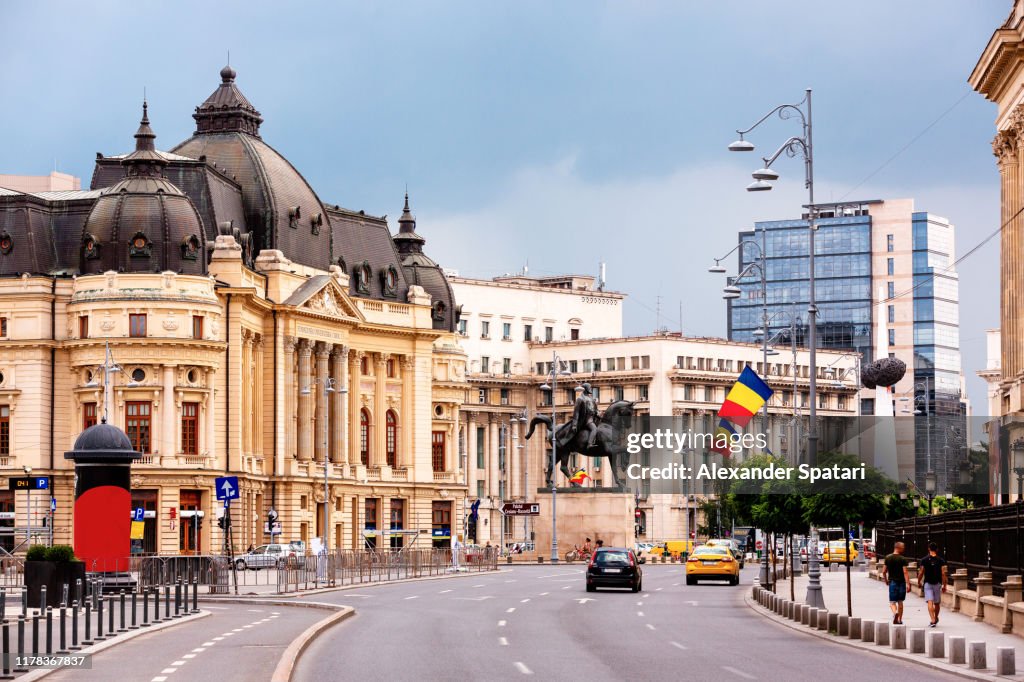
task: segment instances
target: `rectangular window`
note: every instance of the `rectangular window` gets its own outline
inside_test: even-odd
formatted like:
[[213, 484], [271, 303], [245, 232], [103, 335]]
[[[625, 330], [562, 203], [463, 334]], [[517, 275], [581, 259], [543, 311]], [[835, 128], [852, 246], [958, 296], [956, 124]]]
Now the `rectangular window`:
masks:
[[613, 386], [613, 401], [620, 401], [624, 400], [624, 386]]
[[568, 364], [570, 373], [577, 373], [578, 369], [578, 361], [574, 360], [570, 360]]
[[650, 355], [645, 355], [641, 357], [641, 369], [650, 369]]
[[511, 340], [511, 323], [503, 323], [503, 340]]
[[182, 407], [181, 430], [181, 452], [184, 454], [195, 455], [199, 453], [198, 444], [198, 426], [199, 404], [195, 402], [183, 402]]
[[129, 314], [130, 337], [147, 337], [147, 314]]
[[375, 498], [365, 498], [364, 505], [364, 529], [371, 530], [377, 530], [378, 512], [378, 500]]
[[192, 338], [198, 340], [203, 340], [203, 317], [198, 315], [192, 316]]
[[432, 431], [431, 451], [433, 472], [441, 472], [445, 471], [445, 431]]
[[895, 309], [894, 305], [888, 305], [887, 307], [888, 323], [895, 323]]
[[9, 405], [0, 405], [0, 455], [8, 457], [11, 453], [10, 409]]
[[635, 370], [640, 369], [640, 356], [630, 356], [630, 369]]
[[394, 359], [389, 358], [386, 362], [386, 374], [388, 378], [396, 378], [396, 364]]
[[97, 403], [93, 402], [83, 403], [83, 430], [87, 429], [97, 423]]
[[477, 469], [482, 470], [486, 467], [485, 460], [485, 450], [486, 432], [485, 427], [477, 427], [476, 455], [477, 461]]
[[487, 404], [487, 389], [479, 389], [478, 394], [478, 400], [479, 404]]
[[89, 338], [89, 315], [83, 315], [79, 317], [79, 339], [85, 339]]
[[0, 317], [0, 337], [8, 337], [8, 331], [7, 318], [5, 317]]
[[895, 335], [895, 329], [888, 329], [888, 344], [891, 346], [896, 344]]
[[886, 238], [887, 240], [887, 252], [894, 252], [894, 234], [887, 234]]
[[645, 384], [638, 387], [638, 397], [639, 401], [645, 401], [649, 400], [649, 386]]
[[887, 298], [891, 299], [895, 298], [895, 293], [894, 282], [890, 281], [887, 284]]
[[693, 385], [689, 384], [684, 384], [683, 388], [684, 396], [684, 400], [693, 400]]
[[584, 359], [582, 366], [583, 372], [589, 372], [593, 371], [593, 365], [592, 360], [588, 359]]
[[502, 372], [505, 374], [511, 374], [511, 365], [512, 363], [511, 358], [503, 358], [502, 363]]
[[544, 367], [544, 363], [542, 362], [537, 362], [536, 365], [536, 373], [539, 375], [543, 375], [545, 374]]
[[508, 405], [510, 402], [510, 391], [506, 388], [502, 388], [500, 391], [500, 405]]
[[126, 416], [126, 426], [125, 431], [134, 449], [138, 452], [145, 454], [150, 454], [151, 426], [151, 402], [125, 402]]
[[467, 336], [467, 321], [463, 319], [459, 321], [458, 329], [458, 333], [463, 336]]
[[485, 339], [489, 338], [489, 321], [481, 321], [481, 338]]
[[553, 327], [547, 326], [545, 328], [545, 342], [553, 342]]
[[481, 373], [490, 373], [490, 360], [489, 356], [481, 356]]
[[891, 258], [887, 258], [887, 276], [894, 276], [894, 258], [889, 257]]
[[532, 325], [526, 324], [524, 327], [524, 342], [533, 342], [532, 333]]
[[570, 330], [570, 339], [573, 340], [579, 340], [579, 330], [578, 328], [574, 328]]
[[602, 371], [602, 368], [601, 359], [597, 358], [593, 359], [593, 370], [594, 372], [598, 372]]
[[479, 499], [485, 497], [485, 482], [477, 480], [477, 498]]
[[600, 387], [592, 387], [592, 392], [594, 400], [599, 403], [601, 400], [601, 392]]

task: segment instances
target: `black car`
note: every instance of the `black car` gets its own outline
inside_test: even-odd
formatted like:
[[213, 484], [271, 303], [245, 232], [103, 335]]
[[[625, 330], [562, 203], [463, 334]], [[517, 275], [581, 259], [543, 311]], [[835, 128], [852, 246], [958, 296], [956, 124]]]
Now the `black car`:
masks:
[[642, 569], [633, 550], [626, 548], [617, 548], [605, 547], [595, 550], [586, 572], [586, 591], [591, 592], [596, 591], [597, 587], [630, 587], [634, 593], [642, 590]]

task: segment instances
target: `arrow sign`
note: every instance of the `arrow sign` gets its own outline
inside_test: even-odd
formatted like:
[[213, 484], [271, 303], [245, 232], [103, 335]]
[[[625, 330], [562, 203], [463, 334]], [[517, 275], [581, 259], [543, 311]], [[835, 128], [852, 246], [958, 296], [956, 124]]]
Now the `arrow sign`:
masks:
[[239, 499], [239, 495], [238, 476], [229, 476], [227, 477], [219, 477], [215, 479], [216, 499], [222, 500]]

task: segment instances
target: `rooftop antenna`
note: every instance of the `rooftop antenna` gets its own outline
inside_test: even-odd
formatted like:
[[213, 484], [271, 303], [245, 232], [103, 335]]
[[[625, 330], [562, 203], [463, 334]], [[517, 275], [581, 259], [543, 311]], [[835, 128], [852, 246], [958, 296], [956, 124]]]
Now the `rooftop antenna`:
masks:
[[683, 306], [681, 298], [679, 304], [679, 328], [681, 338], [683, 335], [683, 326], [682, 322], [683, 318]]
[[227, 53], [227, 65], [230, 66], [230, 51], [228, 48]]
[[527, 276], [529, 271], [529, 267], [528, 258], [527, 258], [523, 268], [523, 276]]
[[661, 300], [661, 296], [660, 294], [656, 296], [656, 333], [660, 332], [661, 326], [660, 322]]
[[599, 263], [599, 267], [598, 290], [603, 292], [606, 284], [606, 263], [602, 261]]

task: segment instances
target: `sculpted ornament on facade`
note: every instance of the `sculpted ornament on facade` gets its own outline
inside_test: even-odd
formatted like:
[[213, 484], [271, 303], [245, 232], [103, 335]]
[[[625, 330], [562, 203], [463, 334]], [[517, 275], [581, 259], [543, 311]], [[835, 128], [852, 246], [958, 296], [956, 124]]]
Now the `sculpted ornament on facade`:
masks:
[[174, 331], [178, 329], [179, 325], [174, 312], [170, 312], [167, 317], [162, 324], [163, 328], [167, 331]]
[[100, 328], [104, 331], [110, 332], [114, 328], [116, 324], [114, 320], [110, 318], [109, 313], [105, 313], [104, 318], [100, 323]]
[[144, 483], [143, 477], [139, 475], [133, 475], [130, 482], [133, 489], [137, 489], [142, 487]]
[[330, 287], [326, 287], [310, 298], [306, 305], [308, 309], [336, 316], [343, 316], [342, 303], [339, 299], [337, 293], [333, 291]]
[[1016, 151], [1017, 133], [1011, 130], [997, 132], [992, 142], [993, 153], [997, 158], [997, 163], [1001, 166], [1010, 161], [1016, 160]]

